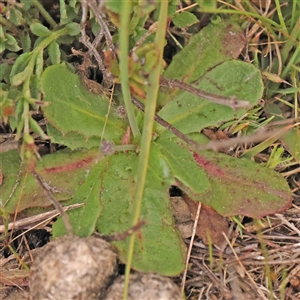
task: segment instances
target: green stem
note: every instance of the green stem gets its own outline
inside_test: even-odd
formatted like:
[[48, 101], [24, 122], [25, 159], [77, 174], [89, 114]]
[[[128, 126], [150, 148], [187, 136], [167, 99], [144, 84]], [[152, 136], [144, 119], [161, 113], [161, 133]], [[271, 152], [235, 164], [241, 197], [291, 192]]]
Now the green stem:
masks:
[[[140, 145], [141, 149], [139, 155], [139, 161], [137, 173], [136, 191], [133, 205], [134, 211], [131, 225], [134, 226], [138, 224], [142, 205], [142, 199], [145, 185], [148, 166], [150, 153], [156, 106], [159, 87], [160, 74], [162, 69], [163, 61], [163, 52], [166, 32], [168, 11], [168, 1], [162, 1], [160, 7], [160, 11], [158, 23], [158, 29], [155, 38], [155, 44], [157, 51], [158, 60], [157, 64], [149, 76], [149, 84], [147, 92], [143, 129]], [[133, 255], [136, 232], [130, 237], [125, 276], [123, 299], [127, 299], [129, 278]]]
[[29, 267], [25, 264], [18, 254], [11, 245], [8, 245], [8, 247], [13, 254], [19, 262], [23, 267], [25, 270], [30, 271]]
[[117, 146], [115, 147], [115, 151], [135, 151], [137, 150], [137, 146], [133, 144], [129, 144], [127, 145], [123, 145]]
[[298, 3], [295, 1], [293, 1], [292, 12], [292, 14], [290, 22], [290, 27], [289, 25], [290, 31], [294, 28], [294, 26], [296, 22], [297, 14], [297, 6], [300, 6], [300, 5], [299, 1]]
[[277, 13], [282, 29], [286, 32], [287, 32], [286, 28], [286, 24], [285, 24], [281, 9], [281, 5], [279, 1], [280, 0], [275, 0], [276, 10], [277, 8]]
[[300, 34], [299, 36], [300, 28], [300, 19], [298, 19], [297, 24], [296, 22], [295, 26], [292, 31], [291, 34], [286, 36], [286, 42], [284, 46], [281, 51], [282, 63], [285, 64], [285, 63], [288, 58], [290, 54], [291, 49], [297, 45], [300, 39]]
[[42, 41], [32, 52], [31, 58], [30, 59], [26, 68], [30, 69], [30, 74], [25, 81], [24, 81], [22, 90], [24, 105], [22, 117], [22, 119], [20, 123], [17, 128], [17, 132], [16, 139], [17, 140], [20, 138], [22, 129], [24, 128], [24, 133], [29, 133], [29, 110], [30, 100], [29, 101], [26, 99], [30, 99], [30, 82], [31, 75], [33, 72], [36, 60], [39, 53], [45, 48], [53, 41], [57, 39], [59, 37], [67, 34], [68, 32], [66, 28], [62, 28], [62, 29], [55, 31]]
[[[299, 125], [296, 125], [295, 130], [295, 144], [294, 148], [295, 153], [294, 157], [297, 159], [299, 156], [299, 134], [300, 130], [299, 129]], [[298, 94], [296, 91], [294, 94], [294, 101], [295, 109], [294, 107], [295, 115], [295, 120], [297, 124], [299, 121], [299, 111], [298, 98]], [[293, 69], [291, 73], [291, 77], [293, 86], [295, 87], [299, 86], [299, 81], [297, 71]], [[299, 47], [298, 48], [299, 50]]]
[[[38, 54], [46, 48], [51, 42], [55, 40], [61, 36], [69, 34], [68, 33], [68, 31], [65, 27], [61, 29], [53, 32], [47, 37], [43, 40], [41, 41], [39, 45], [35, 47], [36, 48], [32, 51], [32, 55], [29, 62], [27, 67], [32, 69], [32, 71], [33, 71], [36, 60]], [[28, 95], [27, 95], [28, 97], [30, 96]]]
[[245, 11], [228, 9], [206, 9], [202, 12], [208, 13], [221, 14], [233, 14], [249, 16], [255, 18], [259, 19], [261, 21], [266, 23], [265, 25], [269, 24], [273, 26], [278, 29], [281, 29], [281, 25], [266, 17], [259, 15], [260, 14]]
[[51, 42], [55, 40], [61, 36], [69, 34], [68, 33], [68, 31], [65, 26], [64, 28], [61, 29], [53, 32], [40, 43], [34, 50], [34, 52], [39, 52], [48, 46]]
[[139, 130], [134, 112], [133, 106], [131, 100], [131, 95], [129, 87], [129, 66], [128, 55], [129, 43], [128, 39], [129, 33], [129, 26], [131, 10], [131, 2], [125, 1], [121, 1], [122, 8], [122, 12], [120, 16], [121, 18], [121, 26], [119, 35], [120, 37], [120, 77], [123, 97], [128, 118], [131, 129], [134, 137], [141, 135]]
[[50, 15], [40, 3], [38, 0], [32, 0], [32, 4], [39, 10], [41, 14], [52, 28], [56, 27], [57, 25], [57, 24], [54, 20]]
[[288, 74], [291, 70], [293, 65], [296, 65], [296, 63], [299, 63], [300, 51], [300, 44], [296, 49], [291, 57], [291, 59], [290, 57], [286, 66], [282, 72], [281, 74], [281, 78], [286, 78]]
[[30, 134], [29, 125], [29, 112], [30, 110], [28, 101], [25, 100], [26, 97], [30, 96], [30, 77], [32, 76], [29, 76], [25, 81], [23, 85], [23, 90], [24, 100], [24, 105], [22, 118], [24, 119], [24, 133]]
[[17, 35], [20, 35], [21, 33], [21, 32], [13, 23], [6, 19], [1, 15], [0, 16], [0, 24], [3, 25], [9, 30]]

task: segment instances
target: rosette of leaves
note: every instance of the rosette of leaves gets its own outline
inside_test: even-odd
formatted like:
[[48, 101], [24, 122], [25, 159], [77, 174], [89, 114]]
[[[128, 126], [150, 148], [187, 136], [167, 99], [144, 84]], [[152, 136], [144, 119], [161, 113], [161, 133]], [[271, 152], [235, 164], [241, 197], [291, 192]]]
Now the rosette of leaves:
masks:
[[[116, 110], [112, 109], [108, 115], [109, 102], [105, 95], [98, 96], [91, 93], [83, 86], [78, 76], [69, 71], [65, 64], [57, 64], [46, 69], [41, 78], [44, 100], [51, 104], [43, 109], [48, 122], [48, 133], [53, 141], [78, 150], [71, 153], [59, 153], [46, 156], [38, 167], [37, 171], [55, 192], [58, 199], [62, 200], [71, 199], [67, 204], [84, 203], [83, 207], [68, 213], [76, 235], [89, 236], [96, 230], [103, 234], [111, 234], [129, 229], [133, 209], [132, 204], [135, 188], [138, 157], [136, 152], [116, 152], [107, 156], [99, 155], [93, 147], [99, 146], [103, 130], [104, 140], [114, 142], [116, 148], [122, 144], [122, 137], [126, 133], [127, 121], [118, 117]], [[152, 145], [140, 219], [148, 222], [138, 232], [135, 244], [133, 268], [147, 272], [155, 272], [165, 275], [175, 275], [180, 273], [184, 268], [185, 246], [178, 232], [175, 228], [168, 195], [169, 186], [177, 184], [195, 201], [199, 201], [212, 207], [223, 216], [231, 216], [241, 214], [254, 218], [258, 218], [284, 210], [291, 204], [291, 192], [285, 180], [281, 175], [250, 160], [233, 158], [224, 154], [206, 151], [196, 152], [183, 142], [176, 138], [164, 127], [156, 125], [154, 134], [156, 138]], [[253, 65], [235, 60], [243, 47], [243, 34], [239, 27], [228, 22], [220, 24], [211, 24], [194, 36], [186, 47], [177, 55], [164, 73], [164, 77], [179, 79], [205, 91], [229, 97], [233, 96], [249, 101], [254, 107], [262, 96], [263, 88], [260, 72]], [[228, 107], [210, 102], [179, 90], [170, 90], [165, 88], [160, 90], [158, 115], [187, 135], [200, 140], [199, 131], [208, 126], [217, 126], [226, 121], [241, 117], [247, 109], [234, 111]], [[3, 198], [10, 198], [3, 210], [6, 214], [12, 213], [20, 194], [26, 195], [25, 183], [15, 188], [12, 197], [10, 193], [14, 186], [14, 179], [0, 188]], [[14, 154], [2, 154], [2, 170], [6, 170], [9, 155], [11, 161], [15, 161], [14, 168], [10, 173], [10, 179], [17, 175], [19, 163]], [[128, 240], [115, 242], [120, 260], [126, 263]], [[58, 220], [53, 227], [53, 234], [56, 238], [66, 233], [62, 220]], [[37, 194], [40, 189], [29, 175], [23, 180], [31, 181], [30, 194]], [[25, 197], [22, 209], [33, 206]], [[36, 205], [41, 207], [41, 201], [37, 200]]]

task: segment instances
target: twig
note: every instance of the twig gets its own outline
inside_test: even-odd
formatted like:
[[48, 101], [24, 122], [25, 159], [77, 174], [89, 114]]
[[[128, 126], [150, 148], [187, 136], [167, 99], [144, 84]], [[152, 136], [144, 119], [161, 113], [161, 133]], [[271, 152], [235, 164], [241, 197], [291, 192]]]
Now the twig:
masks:
[[[200, 144], [191, 139], [186, 135], [177, 129], [169, 123], [160, 117], [156, 113], [155, 120], [164, 127], [171, 132], [176, 136], [187, 143], [187, 144], [191, 146], [194, 151], [198, 151], [209, 150], [218, 151], [221, 149], [232, 147], [232, 146], [241, 144], [258, 142], [266, 139], [274, 135], [273, 129], [262, 129], [250, 136], [237, 137], [224, 140], [209, 141], [208, 143], [204, 144]], [[133, 104], [141, 110], [144, 111], [144, 106], [141, 102], [134, 98], [132, 98]], [[276, 132], [276, 136], [280, 137], [284, 133], [286, 132], [289, 127], [284, 128], [280, 129]]]
[[96, 1], [88, 0], [83, 0], [82, 3], [87, 4], [93, 12], [96, 18], [100, 25], [103, 30], [105, 36], [106, 42], [109, 48], [113, 53], [115, 52], [115, 48], [113, 43], [112, 41], [112, 37], [107, 25], [103, 19], [102, 14], [101, 16], [101, 11], [100, 7], [97, 6]]
[[65, 211], [64, 210], [63, 206], [56, 200], [50, 192], [46, 185], [44, 183], [41, 177], [37, 174], [35, 170], [33, 170], [32, 173], [35, 179], [40, 186], [44, 191], [49, 201], [53, 204], [56, 209], [60, 214], [61, 215], [67, 231], [67, 234], [70, 236], [74, 235], [73, 234], [73, 230], [69, 220], [69, 218]]
[[161, 76], [160, 81], [160, 85], [172, 88], [177, 88], [188, 92], [199, 97], [199, 98], [203, 98], [211, 102], [212, 102], [228, 106], [235, 110], [242, 108], [246, 108], [250, 106], [250, 105], [249, 101], [237, 99], [235, 96], [229, 98], [214, 94], [205, 92], [205, 91], [195, 88], [192, 86], [181, 81], [174, 79], [168, 79]]
[[112, 82], [113, 81], [112, 76], [105, 67], [102, 59], [99, 53], [96, 48], [103, 36], [104, 30], [104, 28], [102, 27], [92, 43], [89, 41], [89, 37], [86, 34], [85, 27], [87, 19], [87, 1], [82, 1], [82, 16], [80, 26], [81, 24], [81, 37], [79, 40], [82, 44], [88, 48], [88, 55], [90, 56], [94, 56], [94, 57], [98, 64], [99, 68], [101, 71], [103, 75], [103, 84], [106, 88], [107, 87], [111, 86]]
[[93, 55], [95, 58], [98, 64], [99, 68], [103, 74], [103, 76], [107, 76], [107, 72], [105, 68], [99, 53], [97, 51], [89, 40], [89, 38], [87, 37], [84, 29], [81, 30], [81, 35], [82, 35], [79, 39], [80, 42], [89, 49], [88, 52], [88, 53]]
[[129, 236], [136, 232], [146, 224], [148, 223], [145, 221], [139, 221], [136, 225], [131, 227], [129, 230], [119, 233], [115, 233], [112, 235], [104, 235], [97, 232], [93, 232], [95, 236], [100, 238], [103, 239], [108, 242], [112, 242], [124, 240]]
[[191, 238], [187, 255], [186, 259], [184, 272], [182, 278], [181, 289], [182, 295], [184, 295], [184, 291], [188, 269], [189, 262], [192, 250], [193, 244], [195, 237], [199, 219], [200, 217], [200, 213], [202, 204], [203, 203], [199, 202], [193, 226], [193, 230]]
[[[59, 215], [59, 212], [55, 209], [50, 211], [33, 216], [15, 221], [16, 222], [10, 222], [7, 227], [7, 230], [15, 229], [16, 230], [26, 228], [30, 225], [30, 231], [32, 228], [32, 224], [39, 223], [37, 222], [42, 222], [42, 223], [47, 219], [51, 219]], [[83, 203], [79, 203], [64, 207], [63, 208], [64, 211], [68, 211], [72, 209], [78, 208], [84, 205]], [[0, 233], [3, 233], [5, 230], [5, 225], [0, 225]]]
[[[194, 146], [198, 145], [198, 143], [197, 143], [184, 134], [169, 123], [160, 117], [156, 114], [155, 115], [155, 121], [156, 121], [172, 133], [184, 141], [188, 144]], [[132, 103], [138, 108], [142, 111], [144, 112], [145, 107], [143, 103], [142, 103], [138, 100], [136, 98], [132, 97]]]
[[275, 214], [276, 217], [280, 219], [282, 223], [289, 227], [292, 231], [295, 231], [300, 237], [300, 231], [294, 224], [289, 222], [283, 215], [279, 214]]
[[[224, 295], [226, 294], [230, 297], [224, 298], [228, 299], [232, 298], [231, 292], [228, 289], [225, 285], [213, 272], [207, 265], [205, 262], [204, 257], [202, 259], [202, 263], [203, 267], [207, 270], [207, 275], [210, 279], [211, 280], [211, 284], [215, 287], [216, 286], [221, 290]], [[196, 261], [198, 260], [193, 260], [193, 263], [199, 267], [199, 265], [200, 263]]]
[[17, 176], [16, 181], [11, 191], [11, 192], [8, 197], [4, 204], [4, 208], [10, 200], [11, 198], [15, 192], [20, 182], [20, 178], [22, 173], [23, 161], [21, 161], [20, 164], [19, 170]]

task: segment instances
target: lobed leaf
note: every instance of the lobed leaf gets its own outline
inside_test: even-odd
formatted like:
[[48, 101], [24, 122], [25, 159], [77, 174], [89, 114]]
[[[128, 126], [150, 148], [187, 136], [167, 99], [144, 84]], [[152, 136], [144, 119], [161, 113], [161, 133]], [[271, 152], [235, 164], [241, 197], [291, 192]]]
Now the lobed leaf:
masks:
[[[185, 247], [181, 239], [179, 232], [175, 230], [173, 217], [168, 195], [168, 190], [172, 180], [171, 172], [162, 158], [159, 150], [156, 146], [151, 149], [151, 154], [143, 199], [142, 208], [140, 219], [144, 220], [148, 223], [141, 228], [137, 235], [133, 257], [135, 258], [132, 264], [134, 269], [146, 272], [154, 272], [168, 276], [179, 274], [183, 269], [184, 265]], [[132, 201], [134, 197], [135, 185], [135, 177], [137, 166], [137, 159], [136, 154], [132, 153], [127, 154], [119, 153], [110, 157], [106, 170], [100, 178], [102, 190], [101, 191], [100, 200], [103, 207], [98, 223], [97, 230], [103, 234], [111, 234], [117, 232], [121, 232], [129, 229], [131, 222], [133, 208]], [[129, 238], [124, 241], [114, 242], [118, 250], [120, 259], [125, 263], [127, 258], [128, 244]]]
[[[135, 189], [135, 177], [137, 166], [136, 153], [118, 153], [103, 160], [91, 170], [84, 184], [80, 187], [71, 203], [85, 202], [85, 207], [69, 213], [70, 218], [76, 233], [82, 236], [90, 234], [97, 219], [97, 230], [103, 234], [112, 234], [122, 232], [129, 229], [131, 222], [132, 205]], [[173, 218], [168, 197], [168, 189], [172, 179], [170, 171], [162, 161], [158, 148], [153, 148], [151, 154], [150, 166], [143, 201], [141, 220], [146, 220], [147, 224], [139, 231], [135, 247], [133, 267], [138, 270], [155, 272], [167, 275], [174, 275], [180, 273], [184, 266], [184, 260], [185, 248], [181, 240], [179, 233], [175, 230]], [[128, 244], [127, 240], [114, 243], [118, 249], [120, 259], [125, 262], [127, 257]], [[65, 234], [65, 230], [61, 220], [53, 226], [53, 233], [55, 237]], [[100, 215], [98, 220], [99, 211]]]

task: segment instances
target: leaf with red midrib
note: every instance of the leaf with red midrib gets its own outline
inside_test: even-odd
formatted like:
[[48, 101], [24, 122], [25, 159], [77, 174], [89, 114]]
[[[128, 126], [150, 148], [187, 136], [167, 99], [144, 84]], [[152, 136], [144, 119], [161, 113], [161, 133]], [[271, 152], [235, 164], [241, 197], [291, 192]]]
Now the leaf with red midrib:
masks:
[[[42, 178], [44, 182], [52, 192], [57, 201], [62, 201], [72, 198], [74, 192], [84, 181], [88, 172], [95, 162], [98, 156], [98, 149], [87, 151], [61, 151], [48, 155], [43, 156], [43, 159], [37, 163], [36, 171]], [[0, 192], [1, 198], [5, 201], [10, 200], [6, 203], [5, 210], [6, 214], [13, 214], [17, 207], [19, 212], [29, 208], [40, 207], [47, 207], [51, 205], [45, 196], [43, 189], [37, 183], [34, 178], [26, 169], [25, 164], [20, 170], [20, 154], [16, 151], [9, 151], [0, 155], [0, 166], [3, 176], [3, 183], [0, 187]], [[20, 184], [16, 184], [16, 178], [20, 177]]]
[[247, 159], [238, 159], [219, 153], [204, 151], [206, 152], [193, 153], [194, 160], [199, 166], [206, 173], [211, 184], [211, 189], [199, 195], [194, 195], [193, 199], [211, 206], [223, 216], [244, 215], [255, 218], [260, 218], [264, 216], [280, 212], [285, 210], [291, 206], [292, 198], [292, 194], [286, 181], [281, 175], [270, 169], [260, 166], [256, 163]]

